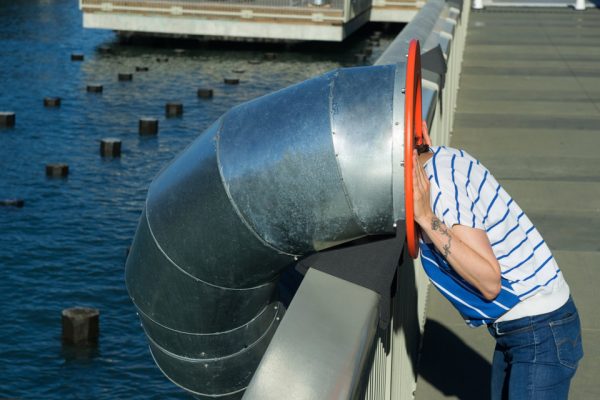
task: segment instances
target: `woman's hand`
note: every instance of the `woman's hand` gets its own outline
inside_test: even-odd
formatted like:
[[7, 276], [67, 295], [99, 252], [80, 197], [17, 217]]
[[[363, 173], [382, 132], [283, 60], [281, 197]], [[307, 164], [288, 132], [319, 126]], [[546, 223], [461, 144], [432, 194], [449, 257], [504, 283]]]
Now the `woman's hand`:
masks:
[[414, 213], [414, 220], [421, 226], [431, 220], [433, 213], [430, 203], [430, 183], [422, 166], [419, 161], [417, 150], [414, 150], [413, 155], [413, 191]]

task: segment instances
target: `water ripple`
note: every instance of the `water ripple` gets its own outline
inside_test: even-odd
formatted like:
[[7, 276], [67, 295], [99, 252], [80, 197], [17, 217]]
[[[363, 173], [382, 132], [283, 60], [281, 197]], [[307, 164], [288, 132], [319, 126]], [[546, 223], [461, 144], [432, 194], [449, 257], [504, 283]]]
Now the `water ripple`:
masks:
[[[221, 50], [205, 47], [190, 49], [180, 56], [168, 48], [120, 45], [112, 32], [83, 30], [76, 0], [0, 0], [0, 111], [11, 110], [17, 113], [17, 127], [0, 130], [0, 198], [24, 198], [27, 204], [21, 209], [0, 206], [0, 397], [59, 399], [139, 399], [190, 398], [161, 374], [152, 361], [145, 338], [124, 284], [124, 260], [139, 218], [149, 184], [158, 171], [224, 112], [237, 104], [347, 64], [361, 42], [356, 42], [333, 54], [313, 51], [279, 53], [276, 61], [251, 64], [247, 61], [263, 57], [260, 49], [237, 49]], [[101, 309], [101, 336], [97, 349], [73, 349], [60, 344], [60, 310], [74, 306], [89, 306]], [[102, 159], [99, 155], [99, 140], [108, 136], [122, 139], [122, 156], [117, 159]], [[159, 118], [159, 137], [145, 138], [138, 135], [138, 118], [145, 115]], [[46, 163], [68, 163], [71, 171], [67, 179], [46, 179]], [[164, 105], [171, 100], [184, 103], [183, 118], [165, 119]], [[42, 99], [47, 96], [60, 96], [62, 100], [61, 108], [43, 108]], [[214, 88], [215, 96], [210, 100], [198, 99], [195, 91], [201, 87]], [[103, 94], [86, 93], [86, 85], [93, 83], [105, 85]], [[121, 72], [134, 73], [132, 82], [119, 82], [116, 75]], [[241, 85], [224, 85], [223, 77], [239, 76]], [[84, 52], [85, 62], [70, 62], [70, 53]], [[110, 46], [112, 54], [98, 53], [98, 46]], [[137, 66], [149, 67], [147, 72], [135, 72]], [[156, 61], [168, 56], [169, 62]]]

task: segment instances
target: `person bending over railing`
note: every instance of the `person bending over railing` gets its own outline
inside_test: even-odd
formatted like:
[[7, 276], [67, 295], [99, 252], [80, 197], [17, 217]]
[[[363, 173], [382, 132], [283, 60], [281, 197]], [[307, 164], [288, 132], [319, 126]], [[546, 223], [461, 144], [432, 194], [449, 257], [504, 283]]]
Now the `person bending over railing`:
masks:
[[423, 145], [413, 155], [414, 219], [421, 229], [420, 246], [423, 267], [434, 285], [458, 310], [469, 326], [485, 325], [496, 341], [492, 364], [491, 387], [491, 399], [567, 399], [570, 382], [583, 355], [580, 320], [568, 286], [550, 250], [528, 217], [482, 164], [463, 150]]

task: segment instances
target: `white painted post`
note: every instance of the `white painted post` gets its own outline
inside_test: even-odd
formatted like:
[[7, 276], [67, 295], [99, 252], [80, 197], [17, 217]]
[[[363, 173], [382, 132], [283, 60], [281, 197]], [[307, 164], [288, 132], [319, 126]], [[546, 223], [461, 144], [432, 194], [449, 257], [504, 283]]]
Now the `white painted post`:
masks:
[[575, 3], [575, 10], [582, 11], [586, 9], [586, 0], [576, 0]]
[[[484, 8], [483, 5], [483, 0], [473, 0], [472, 4], [472, 8], [478, 10], [480, 10]], [[575, 1], [579, 1], [581, 0], [577, 0]]]

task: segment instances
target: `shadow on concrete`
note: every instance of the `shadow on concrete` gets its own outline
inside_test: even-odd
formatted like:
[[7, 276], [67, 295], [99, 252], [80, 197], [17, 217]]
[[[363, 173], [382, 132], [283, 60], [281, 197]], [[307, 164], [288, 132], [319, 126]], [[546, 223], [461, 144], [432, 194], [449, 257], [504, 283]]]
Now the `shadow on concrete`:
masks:
[[397, 278], [398, 282], [393, 286], [397, 288], [396, 296], [401, 296], [399, 303], [404, 306], [395, 308], [393, 318], [396, 323], [394, 326], [394, 332], [404, 331], [405, 346], [412, 368], [415, 381], [417, 378], [417, 362], [419, 355], [419, 351], [421, 340], [421, 335], [419, 323], [418, 302], [418, 294], [416, 281], [414, 260], [408, 254], [407, 250], [404, 249], [402, 261], [398, 269]]
[[435, 320], [427, 319], [422, 347], [428, 350], [422, 353], [418, 368], [419, 380], [424, 379], [446, 396], [454, 396], [462, 400], [477, 400], [488, 399], [490, 395], [490, 386], [491, 366], [489, 362], [464, 342], [454, 333]]

